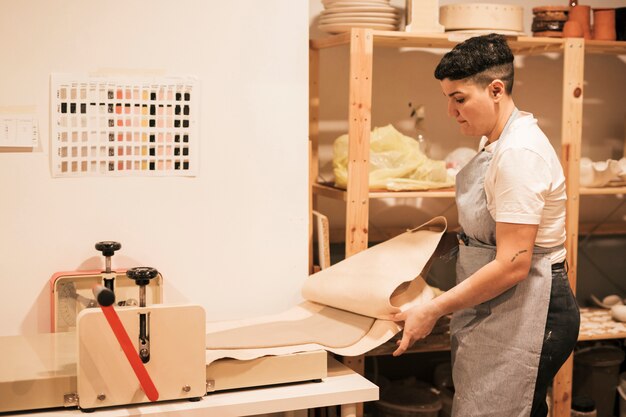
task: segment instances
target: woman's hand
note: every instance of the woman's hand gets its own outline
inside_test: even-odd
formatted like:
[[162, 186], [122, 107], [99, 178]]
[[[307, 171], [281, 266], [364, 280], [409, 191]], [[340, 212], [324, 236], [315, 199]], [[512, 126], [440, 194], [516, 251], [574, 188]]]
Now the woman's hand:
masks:
[[403, 335], [401, 341], [397, 342], [399, 346], [393, 353], [393, 356], [398, 356], [402, 354], [416, 341], [425, 337], [431, 333], [437, 321], [441, 316], [438, 307], [431, 301], [421, 305], [417, 305], [404, 312], [399, 313], [393, 316], [394, 321], [404, 322]]

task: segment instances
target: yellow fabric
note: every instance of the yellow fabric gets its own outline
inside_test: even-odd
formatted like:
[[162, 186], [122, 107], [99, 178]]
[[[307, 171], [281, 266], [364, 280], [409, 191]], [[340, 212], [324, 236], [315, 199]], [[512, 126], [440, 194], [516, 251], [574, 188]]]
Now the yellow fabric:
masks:
[[[405, 190], [420, 190], [452, 187], [455, 179], [448, 175], [444, 161], [429, 159], [419, 148], [418, 142], [414, 139], [404, 135], [398, 131], [390, 124], [384, 127], [374, 128], [370, 137], [369, 188], [373, 190], [385, 189], [394, 191]], [[336, 187], [347, 188], [348, 172], [348, 134], [344, 134], [335, 140], [333, 148], [333, 165]]]

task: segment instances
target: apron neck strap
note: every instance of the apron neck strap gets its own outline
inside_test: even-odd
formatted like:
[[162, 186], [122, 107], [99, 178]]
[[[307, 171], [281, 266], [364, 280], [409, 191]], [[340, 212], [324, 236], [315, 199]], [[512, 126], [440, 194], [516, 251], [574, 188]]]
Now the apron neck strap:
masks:
[[496, 140], [496, 144], [495, 148], [497, 149], [498, 148], [500, 143], [504, 137], [505, 137], [513, 122], [515, 120], [519, 117], [519, 110], [515, 106], [507, 121], [497, 141]]

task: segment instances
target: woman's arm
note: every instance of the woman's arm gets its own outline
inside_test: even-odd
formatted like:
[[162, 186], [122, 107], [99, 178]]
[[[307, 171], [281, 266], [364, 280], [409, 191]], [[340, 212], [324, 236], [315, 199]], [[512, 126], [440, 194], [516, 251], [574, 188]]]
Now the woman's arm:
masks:
[[526, 278], [530, 269], [532, 254], [538, 225], [503, 223], [497, 222], [496, 227], [496, 255], [495, 259], [481, 268], [461, 283], [427, 303], [413, 307], [405, 312], [395, 315], [393, 320], [404, 321], [403, 337], [393, 355], [397, 356], [405, 352], [415, 341], [425, 337], [431, 332], [436, 322], [442, 316], [466, 308], [472, 307], [496, 297]]

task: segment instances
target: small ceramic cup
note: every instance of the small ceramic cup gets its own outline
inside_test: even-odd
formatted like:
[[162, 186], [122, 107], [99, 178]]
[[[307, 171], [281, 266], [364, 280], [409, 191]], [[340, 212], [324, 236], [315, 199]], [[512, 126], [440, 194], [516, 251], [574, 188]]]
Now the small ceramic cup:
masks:
[[590, 17], [591, 7], [586, 5], [578, 5], [570, 7], [569, 13], [568, 20], [577, 21], [581, 26], [583, 30], [583, 35], [585, 39], [591, 39], [591, 34]]
[[593, 8], [593, 39], [598, 40], [606, 40], [610, 41], [616, 39], [615, 16], [615, 9], [611, 8]]

